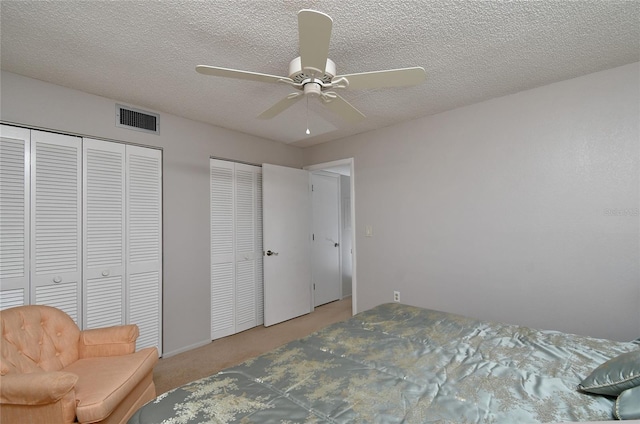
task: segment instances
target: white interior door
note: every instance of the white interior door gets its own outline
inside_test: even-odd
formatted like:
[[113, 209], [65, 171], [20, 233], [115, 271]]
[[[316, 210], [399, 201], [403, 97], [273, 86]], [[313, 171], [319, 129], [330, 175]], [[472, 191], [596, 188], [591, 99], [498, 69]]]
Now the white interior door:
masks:
[[264, 261], [264, 324], [268, 326], [311, 312], [311, 277], [310, 234], [311, 222], [309, 186], [309, 173], [303, 170], [265, 164], [262, 169], [263, 183], [263, 248], [265, 252]]
[[312, 199], [312, 218], [313, 224], [312, 247], [312, 279], [314, 298], [314, 306], [322, 305], [340, 299], [341, 295], [340, 248], [340, 228], [339, 175], [312, 173], [311, 177], [312, 189], [311, 195]]

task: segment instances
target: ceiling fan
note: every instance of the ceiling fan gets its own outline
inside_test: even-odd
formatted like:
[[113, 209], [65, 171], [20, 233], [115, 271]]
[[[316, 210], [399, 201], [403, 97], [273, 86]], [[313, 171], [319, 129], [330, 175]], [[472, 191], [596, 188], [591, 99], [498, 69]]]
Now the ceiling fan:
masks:
[[202, 74], [216, 76], [272, 83], [285, 83], [297, 90], [284, 98], [260, 114], [257, 118], [266, 119], [273, 118], [300, 100], [304, 97], [319, 98], [327, 108], [349, 122], [356, 122], [366, 118], [363, 114], [333, 90], [338, 89], [370, 89], [417, 85], [425, 80], [426, 74], [422, 67], [416, 67], [339, 75], [336, 75], [336, 65], [328, 56], [329, 45], [332, 28], [332, 19], [322, 12], [306, 9], [298, 12], [299, 46], [300, 56], [290, 61], [288, 77], [203, 65], [196, 66], [196, 71]]

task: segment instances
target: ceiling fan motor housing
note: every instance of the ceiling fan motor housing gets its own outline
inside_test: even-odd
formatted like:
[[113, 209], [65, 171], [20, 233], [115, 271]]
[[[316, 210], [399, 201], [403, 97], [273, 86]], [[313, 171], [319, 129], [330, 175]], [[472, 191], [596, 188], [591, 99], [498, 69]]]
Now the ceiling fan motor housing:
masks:
[[319, 75], [310, 69], [302, 69], [301, 62], [301, 58], [297, 57], [290, 62], [289, 67], [289, 76], [296, 84], [303, 84], [306, 82], [310, 82], [312, 78], [319, 80], [324, 84], [329, 84], [336, 74], [336, 64], [330, 59], [328, 57], [323, 75]]

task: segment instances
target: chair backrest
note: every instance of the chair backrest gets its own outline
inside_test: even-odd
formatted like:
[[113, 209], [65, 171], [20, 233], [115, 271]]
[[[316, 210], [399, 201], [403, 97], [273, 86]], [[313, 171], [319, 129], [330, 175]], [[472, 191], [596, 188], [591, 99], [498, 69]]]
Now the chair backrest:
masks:
[[78, 346], [80, 331], [76, 324], [67, 314], [60, 310], [52, 307], [41, 305], [29, 305], [10, 308], [0, 312], [0, 375], [16, 372], [25, 373], [44, 371], [58, 371], [78, 360]]

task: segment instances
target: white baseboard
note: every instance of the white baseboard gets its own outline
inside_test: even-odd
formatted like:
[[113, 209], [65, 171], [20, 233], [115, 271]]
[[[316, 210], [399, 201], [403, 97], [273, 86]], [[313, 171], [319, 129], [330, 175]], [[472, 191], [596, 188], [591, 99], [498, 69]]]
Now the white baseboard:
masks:
[[176, 350], [169, 352], [163, 352], [163, 358], [167, 358], [196, 348], [204, 346], [212, 342], [211, 340], [205, 340]]

